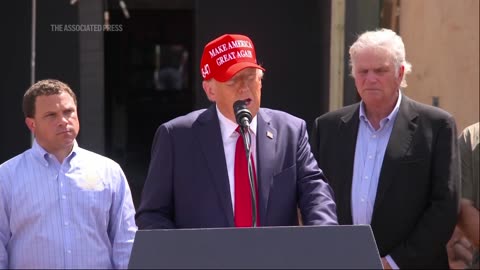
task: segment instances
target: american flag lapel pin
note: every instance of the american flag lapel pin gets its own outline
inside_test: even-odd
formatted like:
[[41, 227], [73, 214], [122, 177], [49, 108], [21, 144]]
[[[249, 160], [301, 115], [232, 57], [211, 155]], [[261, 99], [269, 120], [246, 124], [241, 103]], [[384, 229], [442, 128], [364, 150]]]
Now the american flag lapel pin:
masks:
[[273, 139], [273, 133], [269, 131], [267, 131], [266, 134], [268, 138]]

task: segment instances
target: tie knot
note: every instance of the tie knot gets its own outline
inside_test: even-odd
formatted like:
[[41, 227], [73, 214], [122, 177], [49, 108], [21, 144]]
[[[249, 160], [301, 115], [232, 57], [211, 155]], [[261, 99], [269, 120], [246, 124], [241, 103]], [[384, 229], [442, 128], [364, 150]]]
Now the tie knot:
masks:
[[[242, 127], [241, 126], [237, 126], [237, 129], [236, 127], [235, 132], [239, 134], [239, 135], [243, 134], [241, 132]], [[251, 132], [250, 128], [244, 128], [243, 130], [245, 134], [254, 134], [249, 132]]]
[[238, 126], [237, 127], [235, 131], [239, 134], [241, 134], [241, 126], [240, 125]]

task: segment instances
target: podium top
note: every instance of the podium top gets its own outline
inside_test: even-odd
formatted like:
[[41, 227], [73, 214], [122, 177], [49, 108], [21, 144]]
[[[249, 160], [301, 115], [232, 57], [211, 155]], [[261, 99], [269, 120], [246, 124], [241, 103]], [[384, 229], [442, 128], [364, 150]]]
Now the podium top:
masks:
[[137, 231], [129, 265], [130, 269], [161, 268], [192, 268], [201, 269], [253, 268], [257, 269], [266, 268], [292, 269], [297, 268], [307, 269], [330, 268], [382, 269], [378, 250], [371, 229], [369, 225], [337, 225], [335, 226], [314, 226], [235, 228], [182, 229], [154, 230], [141, 230]]

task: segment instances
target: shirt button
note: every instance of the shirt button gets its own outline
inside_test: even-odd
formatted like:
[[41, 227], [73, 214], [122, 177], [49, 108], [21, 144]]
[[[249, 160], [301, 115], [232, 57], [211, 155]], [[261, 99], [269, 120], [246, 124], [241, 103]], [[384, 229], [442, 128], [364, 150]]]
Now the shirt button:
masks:
[[372, 155], [369, 155], [368, 158], [371, 159], [373, 158]]
[[66, 226], [70, 225], [69, 224], [68, 220], [67, 222], [64, 222], [65, 227]]
[[361, 198], [361, 202], [364, 202], [365, 201], [364, 198]]
[[71, 254], [71, 250], [67, 250], [67, 253]]
[[65, 195], [64, 195], [62, 195], [62, 199], [64, 199], [65, 201], [66, 197]]
[[372, 138], [376, 138], [377, 136], [376, 135], [372, 135]]
[[368, 179], [368, 176], [364, 176], [364, 179]]

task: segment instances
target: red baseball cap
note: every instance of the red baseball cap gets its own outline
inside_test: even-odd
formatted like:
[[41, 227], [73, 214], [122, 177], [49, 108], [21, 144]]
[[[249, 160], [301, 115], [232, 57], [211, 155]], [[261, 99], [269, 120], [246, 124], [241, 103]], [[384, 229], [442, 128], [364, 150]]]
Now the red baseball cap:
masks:
[[253, 43], [247, 36], [236, 34], [225, 34], [208, 43], [204, 48], [201, 60], [200, 67], [201, 74], [204, 80], [208, 80], [212, 78], [220, 82], [225, 82], [232, 78], [236, 73], [243, 69], [250, 67], [257, 68], [265, 71], [264, 68], [257, 64], [255, 51]]

